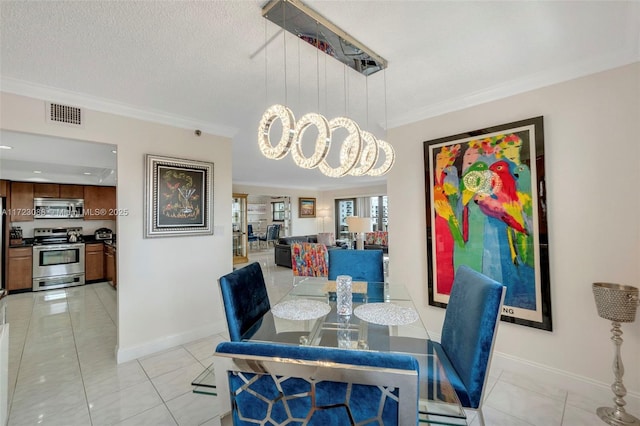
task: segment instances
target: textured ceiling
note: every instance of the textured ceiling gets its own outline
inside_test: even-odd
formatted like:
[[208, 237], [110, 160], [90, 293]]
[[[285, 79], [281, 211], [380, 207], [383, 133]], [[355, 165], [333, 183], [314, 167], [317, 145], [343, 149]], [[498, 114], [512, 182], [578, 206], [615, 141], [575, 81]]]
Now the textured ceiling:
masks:
[[326, 178], [317, 170], [301, 170], [288, 157], [278, 162], [263, 158], [256, 147], [257, 122], [267, 105], [286, 102], [298, 117], [309, 111], [319, 111], [329, 118], [346, 113], [377, 136], [385, 138], [384, 126], [391, 127], [640, 60], [640, 2], [469, 2], [395, 1], [310, 1], [305, 3], [389, 61], [388, 69], [367, 78], [316, 52], [312, 47], [280, 32], [278, 27], [260, 16], [264, 1], [143, 1], [117, 1], [1, 1], [1, 64], [2, 90], [21, 94], [43, 92], [58, 95], [52, 100], [138, 116], [233, 137], [233, 182], [281, 187], [327, 188], [377, 182], [374, 178]]

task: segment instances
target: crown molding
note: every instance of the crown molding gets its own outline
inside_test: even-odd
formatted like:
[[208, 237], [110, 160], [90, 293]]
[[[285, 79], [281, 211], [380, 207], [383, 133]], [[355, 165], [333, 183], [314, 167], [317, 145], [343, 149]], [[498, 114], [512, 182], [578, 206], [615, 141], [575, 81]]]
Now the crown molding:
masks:
[[233, 127], [220, 125], [215, 123], [199, 122], [189, 118], [158, 111], [146, 110], [141, 108], [107, 99], [69, 91], [22, 80], [4, 77], [0, 77], [0, 91], [28, 97], [85, 108], [101, 112], [113, 114], [186, 129], [199, 129], [204, 132], [224, 137], [233, 138], [239, 130]]
[[479, 91], [434, 104], [388, 121], [388, 129], [417, 122], [434, 117], [523, 93], [608, 70], [631, 64], [640, 61], [640, 53], [630, 49], [626, 51], [620, 51], [596, 58], [591, 58], [568, 66], [540, 72], [518, 79], [499, 84], [484, 90]]

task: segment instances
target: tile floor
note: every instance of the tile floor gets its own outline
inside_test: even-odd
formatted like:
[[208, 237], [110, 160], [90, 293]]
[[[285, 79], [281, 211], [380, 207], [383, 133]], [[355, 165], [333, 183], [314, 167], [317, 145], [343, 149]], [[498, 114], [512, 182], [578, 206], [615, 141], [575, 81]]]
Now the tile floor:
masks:
[[[114, 350], [116, 342], [116, 292], [106, 282], [67, 289], [11, 295], [7, 298], [7, 319], [10, 325], [9, 386], [9, 425], [63, 425], [67, 426], [130, 425], [181, 425], [221, 425], [217, 397], [194, 394], [190, 383], [212, 360], [212, 353], [217, 343], [227, 338], [223, 335], [216, 335], [119, 365], [115, 363]], [[611, 404], [611, 397], [605, 391], [598, 401], [503, 371], [492, 370], [490, 377], [484, 411], [487, 426], [518, 426], [523, 425], [556, 426], [604, 426], [594, 413], [594, 407]], [[273, 265], [273, 251], [264, 249], [250, 252], [250, 259], [261, 262], [272, 302], [287, 292], [292, 283], [291, 270]], [[637, 416], [640, 411], [640, 403], [633, 401], [627, 408]], [[475, 413], [469, 412], [469, 425], [478, 426]]]

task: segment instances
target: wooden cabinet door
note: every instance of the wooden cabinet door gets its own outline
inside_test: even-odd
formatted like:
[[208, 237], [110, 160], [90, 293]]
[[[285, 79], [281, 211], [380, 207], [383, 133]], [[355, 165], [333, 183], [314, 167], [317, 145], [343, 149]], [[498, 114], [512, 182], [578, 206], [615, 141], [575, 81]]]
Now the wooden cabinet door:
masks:
[[117, 282], [116, 259], [116, 250], [109, 246], [105, 246], [105, 252], [104, 250], [105, 260], [105, 279], [110, 282], [110, 284], [117, 288]]
[[21, 247], [19, 248], [9, 248], [8, 253], [8, 273], [6, 286], [8, 291], [27, 289], [31, 289], [33, 285], [32, 280], [32, 247]]
[[109, 186], [84, 186], [84, 205], [85, 211], [84, 220], [115, 220], [116, 198], [116, 188]]
[[60, 184], [60, 198], [79, 199], [84, 199], [84, 185], [80, 185]]
[[100, 280], [104, 279], [104, 261], [103, 244], [100, 243], [85, 244], [85, 280], [88, 281]]
[[60, 185], [51, 183], [34, 183], [34, 187], [33, 194], [34, 198], [60, 198]]
[[34, 195], [34, 184], [25, 182], [12, 182], [11, 185], [10, 208], [9, 212], [11, 216], [9, 221], [33, 221], [33, 210], [34, 206], [33, 201]]
[[9, 182], [5, 180], [0, 180], [0, 197], [7, 197], [8, 193]]

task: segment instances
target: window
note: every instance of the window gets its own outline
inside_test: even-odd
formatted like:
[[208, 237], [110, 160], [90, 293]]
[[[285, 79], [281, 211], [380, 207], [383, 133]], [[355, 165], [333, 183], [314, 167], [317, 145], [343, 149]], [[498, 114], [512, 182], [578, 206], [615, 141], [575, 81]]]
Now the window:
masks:
[[273, 202], [271, 203], [272, 207], [272, 220], [275, 222], [280, 222], [284, 221], [285, 217], [285, 203], [283, 202]]

